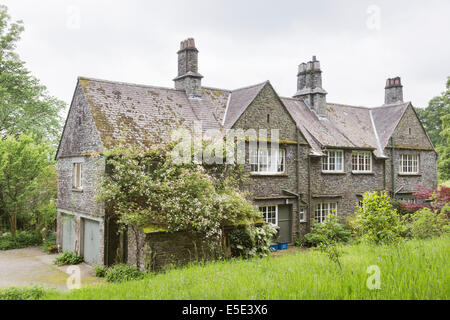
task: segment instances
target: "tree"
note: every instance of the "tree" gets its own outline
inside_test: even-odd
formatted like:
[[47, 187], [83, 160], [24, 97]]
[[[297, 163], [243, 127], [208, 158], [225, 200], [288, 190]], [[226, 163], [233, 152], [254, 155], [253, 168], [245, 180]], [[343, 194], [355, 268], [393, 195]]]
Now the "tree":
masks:
[[446, 91], [441, 94], [441, 95], [434, 98], [430, 101], [428, 107], [424, 109], [417, 109], [420, 118], [429, 136], [435, 147], [442, 146], [445, 142], [445, 138], [441, 136], [442, 128], [443, 127], [442, 118], [443, 117], [450, 114], [450, 77], [448, 77], [446, 85]]
[[23, 133], [31, 133], [39, 140], [44, 138], [55, 143], [59, 137], [61, 128], [61, 121], [60, 112], [65, 108], [65, 104], [61, 101], [49, 95], [46, 88], [26, 69], [25, 64], [19, 57], [15, 50], [21, 34], [25, 30], [21, 21], [15, 22], [11, 22], [11, 18], [8, 14], [6, 6], [0, 4], [0, 138], [4, 138], [8, 135], [13, 135], [17, 137]]
[[445, 180], [450, 180], [450, 113], [442, 117], [443, 130], [441, 131], [441, 136], [444, 140], [443, 144], [437, 149], [440, 155], [440, 158], [438, 162], [438, 168], [440, 179]]
[[53, 188], [39, 188], [45, 184], [45, 178], [51, 177], [54, 172], [54, 163], [50, 155], [55, 151], [45, 142], [36, 143], [36, 138], [29, 135], [22, 135], [17, 138], [10, 136], [3, 140], [0, 139], [0, 205], [3, 209], [3, 214], [6, 215], [10, 222], [11, 232], [15, 238], [18, 217], [29, 215], [34, 210], [47, 201], [46, 192], [54, 192]]

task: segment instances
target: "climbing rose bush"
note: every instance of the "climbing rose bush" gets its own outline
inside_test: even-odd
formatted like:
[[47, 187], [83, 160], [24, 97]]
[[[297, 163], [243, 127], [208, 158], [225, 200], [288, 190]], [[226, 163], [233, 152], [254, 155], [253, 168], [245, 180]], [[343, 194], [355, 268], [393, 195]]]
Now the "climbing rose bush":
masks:
[[108, 152], [106, 156], [106, 174], [101, 178], [100, 199], [105, 202], [106, 209], [118, 215], [119, 221], [122, 225], [134, 228], [141, 228], [151, 225], [160, 226], [171, 232], [184, 231], [202, 234], [208, 239], [220, 239], [222, 235], [222, 228], [229, 225], [254, 223], [261, 219], [261, 213], [245, 197], [239, 190], [239, 185], [243, 180], [243, 169], [237, 166], [228, 165], [216, 166], [211, 170], [207, 167], [193, 162], [186, 164], [176, 164], [172, 159], [173, 145], [163, 145], [149, 150], [135, 147], [118, 148]]

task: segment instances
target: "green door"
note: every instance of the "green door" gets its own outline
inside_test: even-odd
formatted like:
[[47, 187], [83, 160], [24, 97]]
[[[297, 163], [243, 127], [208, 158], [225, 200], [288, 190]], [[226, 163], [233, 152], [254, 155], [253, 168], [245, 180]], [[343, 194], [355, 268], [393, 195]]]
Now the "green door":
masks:
[[91, 220], [84, 219], [84, 229], [83, 236], [84, 234], [83, 243], [83, 257], [85, 262], [92, 265], [96, 264], [100, 264], [100, 233], [99, 222]]
[[279, 242], [283, 242], [290, 243], [292, 240], [292, 207], [288, 205], [280, 205], [278, 208], [278, 225], [280, 228]]
[[63, 215], [62, 218], [62, 225], [63, 223], [62, 232], [62, 249], [64, 252], [68, 251], [72, 252], [75, 251], [75, 218], [72, 216], [67, 215]]

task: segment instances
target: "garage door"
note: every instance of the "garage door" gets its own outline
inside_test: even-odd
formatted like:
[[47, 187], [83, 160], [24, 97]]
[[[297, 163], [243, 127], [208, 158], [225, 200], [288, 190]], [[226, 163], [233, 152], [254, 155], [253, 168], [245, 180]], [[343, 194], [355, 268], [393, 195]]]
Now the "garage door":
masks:
[[62, 230], [62, 247], [64, 252], [68, 251], [72, 252], [75, 251], [75, 219], [73, 216], [63, 215], [62, 218], [63, 227]]
[[285, 242], [290, 243], [292, 240], [292, 207], [287, 205], [280, 205], [278, 208], [278, 224], [280, 228], [280, 232], [279, 241], [281, 242]]
[[84, 261], [90, 264], [100, 264], [100, 233], [99, 222], [91, 220], [84, 219], [84, 229], [83, 236], [84, 234], [83, 245], [83, 253]]

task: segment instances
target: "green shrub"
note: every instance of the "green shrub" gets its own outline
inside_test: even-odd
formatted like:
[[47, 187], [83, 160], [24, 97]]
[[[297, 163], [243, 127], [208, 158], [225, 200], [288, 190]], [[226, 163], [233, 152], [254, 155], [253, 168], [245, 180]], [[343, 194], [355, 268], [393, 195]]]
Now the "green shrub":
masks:
[[80, 256], [75, 252], [64, 252], [64, 253], [57, 257], [54, 261], [55, 264], [59, 266], [70, 265], [77, 265], [83, 262], [83, 258]]
[[42, 247], [42, 251], [48, 254], [53, 254], [58, 252], [58, 249], [56, 243], [56, 233], [51, 233], [47, 235], [43, 243]]
[[47, 290], [40, 287], [22, 288], [10, 287], [12, 288], [0, 289], [0, 300], [38, 300], [42, 297], [47, 294]]
[[428, 208], [424, 208], [411, 215], [411, 220], [410, 227], [411, 235], [415, 238], [422, 239], [426, 239], [440, 236], [444, 234], [448, 231], [448, 219], [445, 213], [443, 212], [439, 214], [435, 213]]
[[94, 266], [94, 268], [95, 276], [99, 278], [104, 278], [108, 269], [108, 267], [106, 266]]
[[388, 244], [398, 241], [404, 233], [406, 229], [405, 221], [400, 217], [396, 209], [393, 208], [390, 198], [386, 192], [366, 192], [363, 196], [362, 206], [358, 208], [358, 210], [350, 221], [352, 227], [354, 232], [361, 240], [377, 244]]
[[40, 234], [36, 232], [20, 231], [16, 233], [16, 237], [14, 238], [11, 233], [8, 232], [0, 236], [0, 250], [5, 250], [20, 249], [29, 247], [38, 246], [42, 244], [42, 238]]
[[248, 258], [256, 256], [264, 256], [270, 254], [270, 245], [272, 244], [276, 231], [274, 227], [268, 224], [265, 224], [261, 226], [250, 225], [243, 228], [237, 228], [230, 232], [229, 237], [233, 256]]
[[128, 265], [121, 264], [108, 268], [108, 269], [105, 274], [105, 278], [107, 282], [123, 282], [137, 280], [141, 279], [145, 277], [145, 273], [142, 272], [135, 267]]
[[351, 231], [347, 229], [345, 225], [340, 222], [338, 217], [334, 213], [328, 217], [326, 221], [322, 223], [315, 223], [312, 228], [311, 232], [306, 235], [303, 241], [304, 245], [309, 246], [318, 246], [321, 244], [325, 244], [333, 241], [337, 242], [341, 242], [345, 243], [351, 241]]

